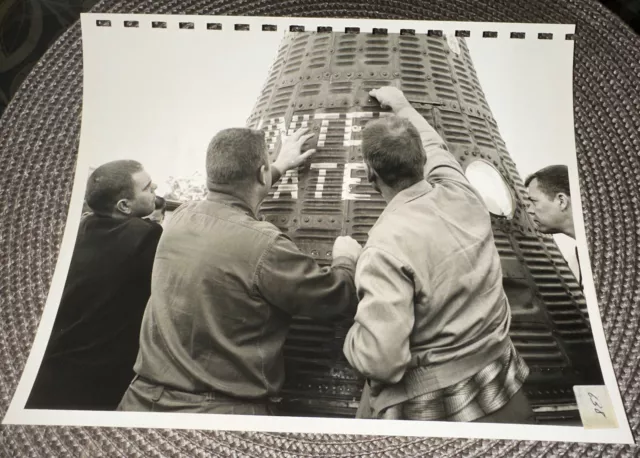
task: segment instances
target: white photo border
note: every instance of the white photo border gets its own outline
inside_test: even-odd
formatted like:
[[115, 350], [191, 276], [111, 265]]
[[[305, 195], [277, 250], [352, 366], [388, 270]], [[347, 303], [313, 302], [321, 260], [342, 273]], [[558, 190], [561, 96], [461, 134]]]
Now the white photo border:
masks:
[[[295, 417], [268, 417], [215, 414], [112, 412], [24, 409], [25, 405], [39, 369], [58, 308], [74, 248], [88, 175], [90, 155], [83, 148], [86, 132], [83, 128], [80, 137], [80, 146], [67, 220], [52, 282], [38, 329], [20, 381], [3, 422], [9, 424], [183, 429], [348, 434], [560, 441], [633, 444], [634, 440], [626, 416], [607, 346], [597, 301], [587, 243], [581, 199], [576, 197], [573, 204], [576, 238], [580, 259], [589, 260], [581, 263], [584, 281], [584, 292], [597, 351], [604, 380], [616, 413], [618, 428], [598, 430], [569, 426], [436, 422]], [[575, 25], [545, 24], [449, 22], [402, 20], [224, 16], [162, 15], [145, 15], [86, 13], [81, 16], [84, 52], [91, 52], [91, 39], [87, 29], [96, 34], [97, 21], [110, 21], [110, 28], [125, 28], [125, 21], [137, 21], [140, 29], [151, 28], [152, 22], [165, 22], [167, 30], [178, 30], [182, 33], [221, 33], [207, 28], [210, 23], [221, 24], [222, 33], [274, 33], [262, 30], [262, 25], [276, 25], [279, 32], [288, 31], [291, 26], [303, 26], [307, 32], [314, 32], [319, 27], [329, 26], [337, 33], [356, 26], [361, 33], [369, 33], [374, 29], [386, 29], [389, 35], [407, 29], [423, 35], [434, 29], [450, 35], [459, 30], [468, 31], [471, 39], [483, 37], [484, 32], [497, 32], [497, 36], [483, 39], [496, 41], [513, 40], [511, 33], [525, 33], [523, 40], [538, 40], [547, 43], [560, 40], [566, 49], [567, 59], [573, 60]], [[572, 196], [580, 196], [574, 135], [573, 159], [568, 164]], [[249, 24], [249, 30], [235, 30], [235, 24]], [[188, 30], [180, 30], [180, 23], [192, 23]]]

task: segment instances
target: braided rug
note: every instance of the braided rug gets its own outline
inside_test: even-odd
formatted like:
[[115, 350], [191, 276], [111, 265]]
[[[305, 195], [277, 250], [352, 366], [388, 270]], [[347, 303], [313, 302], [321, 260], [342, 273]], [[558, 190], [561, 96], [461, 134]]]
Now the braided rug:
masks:
[[[640, 185], [640, 38], [594, 0], [366, 0], [358, 1], [296, 0], [105, 0], [94, 7], [94, 12], [127, 13], [210, 14], [413, 19], [577, 24], [574, 86], [576, 134], [581, 188], [588, 242], [605, 333], [628, 416], [635, 434], [640, 420]], [[4, 416], [28, 356], [51, 281], [69, 205], [79, 140], [82, 93], [81, 29], [78, 22], [56, 42], [27, 78], [0, 121], [0, 417]], [[540, 456], [587, 457], [640, 455], [640, 447], [537, 442], [328, 435], [91, 428], [1, 426], [0, 451], [1, 456], [126, 457], [148, 456], [351, 457], [406, 457], [410, 456], [467, 457]]]

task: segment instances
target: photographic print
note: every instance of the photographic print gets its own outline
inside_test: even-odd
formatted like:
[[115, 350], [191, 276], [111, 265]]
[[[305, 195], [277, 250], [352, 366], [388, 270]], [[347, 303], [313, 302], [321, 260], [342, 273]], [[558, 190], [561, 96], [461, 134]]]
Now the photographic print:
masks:
[[584, 230], [573, 128], [572, 78], [574, 27], [567, 25], [455, 23], [359, 20], [87, 14], [82, 16], [84, 73], [82, 128], [75, 181], [64, 238], [51, 290], [25, 371], [4, 423], [409, 435], [633, 443], [600, 322]]

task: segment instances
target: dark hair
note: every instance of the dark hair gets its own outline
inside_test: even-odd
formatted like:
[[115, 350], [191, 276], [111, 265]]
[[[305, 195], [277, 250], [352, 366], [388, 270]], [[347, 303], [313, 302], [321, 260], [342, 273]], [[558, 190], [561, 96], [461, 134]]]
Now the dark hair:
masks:
[[525, 186], [528, 187], [533, 180], [537, 178], [539, 189], [550, 199], [554, 199], [558, 193], [563, 193], [570, 197], [570, 190], [568, 168], [566, 165], [551, 165], [536, 172], [527, 177], [525, 181]]
[[163, 215], [166, 211], [166, 201], [163, 197], [157, 196], [155, 198], [155, 210], [162, 210]]
[[362, 148], [364, 160], [375, 171], [385, 184], [395, 189], [404, 189], [424, 179], [424, 168], [426, 161], [426, 155], [418, 131], [408, 119], [393, 115], [367, 123], [362, 135]]
[[92, 212], [91, 208], [90, 208], [85, 199], [85, 201], [83, 203], [82, 212], [83, 214]]
[[230, 128], [218, 132], [213, 138], [208, 146], [206, 162], [207, 184], [230, 184], [244, 181], [251, 177], [260, 166], [268, 164], [264, 132], [245, 128]]
[[88, 180], [85, 198], [87, 204], [96, 214], [111, 214], [119, 200], [124, 199], [132, 199], [134, 196], [134, 184], [132, 176], [143, 169], [142, 165], [139, 162], [131, 160], [118, 160], [101, 165], [92, 172]]

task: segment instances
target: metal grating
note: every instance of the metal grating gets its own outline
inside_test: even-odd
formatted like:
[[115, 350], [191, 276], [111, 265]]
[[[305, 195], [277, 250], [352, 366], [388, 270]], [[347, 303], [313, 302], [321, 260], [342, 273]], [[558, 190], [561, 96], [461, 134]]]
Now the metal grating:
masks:
[[[316, 154], [302, 170], [288, 172], [274, 188], [260, 209], [265, 218], [289, 234], [303, 251], [315, 257], [321, 265], [330, 265], [333, 241], [337, 235], [350, 235], [365, 244], [368, 232], [386, 204], [368, 183], [362, 167], [361, 131], [369, 120], [389, 114], [367, 95], [370, 90], [387, 84], [401, 88], [419, 112], [437, 129], [463, 167], [476, 160], [488, 161], [499, 170], [515, 197], [516, 211], [512, 220], [493, 216], [494, 239], [502, 261], [504, 286], [512, 308], [511, 338], [533, 371], [525, 389], [541, 423], [574, 421], [577, 417], [571, 386], [602, 382], [584, 300], [576, 281], [552, 239], [537, 233], [525, 210], [526, 190], [489, 109], [464, 39], [433, 36], [326, 33], [298, 33], [285, 36], [247, 125], [264, 130], [272, 158], [279, 149], [279, 133], [305, 126], [317, 132]], [[314, 416], [354, 416], [363, 383], [349, 367], [342, 354], [342, 343], [353, 319], [321, 322], [295, 317], [285, 348], [287, 377], [282, 402], [284, 413]]]

